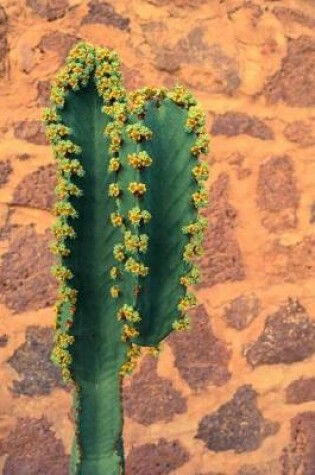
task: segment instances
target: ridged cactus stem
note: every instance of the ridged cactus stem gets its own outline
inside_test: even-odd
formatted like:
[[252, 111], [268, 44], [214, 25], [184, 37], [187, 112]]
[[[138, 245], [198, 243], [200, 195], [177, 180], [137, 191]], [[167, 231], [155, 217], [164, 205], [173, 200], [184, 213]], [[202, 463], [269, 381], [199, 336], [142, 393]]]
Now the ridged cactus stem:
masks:
[[56, 326], [52, 361], [61, 368], [63, 379], [74, 387], [73, 406], [75, 410], [75, 437], [73, 441], [70, 466], [70, 475], [125, 475], [122, 395], [123, 377], [133, 374], [143, 346], [150, 347], [151, 354], [158, 356], [163, 341], [171, 331], [189, 329], [188, 309], [196, 303], [196, 298], [187, 288], [200, 280], [200, 272], [192, 260], [202, 255], [202, 240], [207, 221], [198, 215], [199, 209], [207, 204], [207, 193], [202, 183], [208, 178], [208, 167], [199, 157], [208, 152], [208, 138], [205, 132], [204, 116], [192, 95], [179, 85], [169, 91], [164, 88], [144, 88], [127, 94], [122, 85], [117, 53], [104, 48], [95, 48], [88, 43], [80, 42], [71, 51], [63, 68], [54, 81], [51, 94], [52, 107], [44, 111], [45, 132], [51, 143], [56, 160], [58, 181], [55, 191], [59, 199], [53, 210], [56, 216], [52, 229], [56, 239], [50, 248], [59, 260], [52, 270], [60, 285], [56, 306]]

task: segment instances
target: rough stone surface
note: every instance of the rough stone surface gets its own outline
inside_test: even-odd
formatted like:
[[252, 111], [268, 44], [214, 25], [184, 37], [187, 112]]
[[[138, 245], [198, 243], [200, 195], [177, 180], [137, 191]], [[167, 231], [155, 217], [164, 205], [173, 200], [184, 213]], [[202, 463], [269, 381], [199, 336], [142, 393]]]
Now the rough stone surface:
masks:
[[315, 145], [315, 130], [310, 122], [306, 122], [301, 120], [297, 120], [287, 125], [283, 131], [285, 136], [288, 140], [301, 146], [302, 147], [309, 147]]
[[6, 240], [9, 238], [11, 231], [18, 227], [18, 225], [14, 223], [12, 224], [10, 221], [12, 216], [15, 212], [15, 209], [13, 208], [8, 207], [5, 213], [5, 217], [3, 221], [2, 226], [0, 226], [0, 241]]
[[266, 420], [257, 405], [257, 392], [253, 389], [251, 385], [242, 385], [235, 393], [232, 399], [221, 406], [212, 414], [204, 416], [201, 420], [199, 424], [197, 435], [194, 437], [203, 441], [208, 449], [217, 452], [229, 450], [233, 450], [237, 453], [240, 453], [253, 451], [260, 447], [263, 439], [276, 433], [280, 427], [279, 423]]
[[208, 217], [209, 224], [204, 236], [204, 256], [201, 260], [201, 267], [203, 278], [203, 282], [196, 285], [196, 288], [206, 287], [210, 287], [218, 283], [243, 280], [245, 277], [245, 272], [242, 254], [238, 243], [235, 236], [234, 229], [238, 223], [238, 212], [234, 206], [230, 204], [228, 199], [230, 180], [229, 175], [225, 172], [221, 172], [209, 191], [209, 205], [207, 209], [203, 214]]
[[65, 15], [68, 8], [68, 0], [26, 0], [26, 5], [31, 8], [34, 13], [45, 19], [49, 21], [53, 21], [61, 18]]
[[0, 335], [0, 348], [3, 347], [5, 347], [7, 345], [8, 341], [8, 335], [4, 334], [2, 335]]
[[281, 69], [270, 78], [264, 88], [263, 92], [267, 100], [267, 104], [273, 104], [282, 101], [289, 106], [298, 107], [311, 107], [315, 105], [315, 90], [314, 86], [315, 78], [315, 38], [304, 35], [294, 39], [290, 39], [288, 43], [287, 54], [282, 61]]
[[191, 327], [189, 334], [182, 332], [172, 332], [168, 337], [167, 342], [171, 347], [175, 357], [174, 365], [178, 370], [181, 376], [185, 381], [194, 391], [205, 390], [208, 384], [219, 386], [223, 385], [230, 379], [231, 375], [228, 369], [231, 352], [227, 347], [226, 343], [216, 337], [212, 329], [207, 312], [204, 306], [200, 305], [190, 311]]
[[310, 208], [310, 224], [313, 224], [315, 221], [315, 202], [313, 202]]
[[282, 231], [286, 229], [296, 228], [297, 224], [297, 211], [300, 199], [300, 194], [298, 190], [295, 172], [295, 167], [293, 159], [287, 155], [281, 156], [273, 156], [264, 163], [260, 165], [257, 187], [257, 205], [264, 211], [268, 212], [263, 215], [261, 223], [269, 230], [273, 232]]
[[65, 452], [63, 444], [61, 440], [56, 438], [55, 434], [48, 420], [44, 416], [39, 419], [33, 419], [28, 417], [22, 418], [18, 418], [16, 426], [4, 440], [0, 440], [0, 455], [8, 454], [4, 464], [3, 475], [39, 475], [43, 474], [56, 475], [68, 475], [69, 471], [69, 457]]
[[306, 378], [302, 378], [294, 381], [286, 388], [286, 402], [290, 404], [300, 404], [306, 402], [315, 400], [315, 377], [311, 378]]
[[297, 280], [312, 278], [315, 276], [315, 267], [314, 263], [315, 253], [315, 235], [310, 234], [305, 236], [299, 241], [293, 244], [283, 244], [276, 240], [270, 245], [266, 246], [266, 250], [264, 254], [264, 259], [265, 269], [270, 284], [282, 282], [293, 282]]
[[5, 76], [5, 75], [7, 71], [7, 59], [9, 51], [9, 46], [7, 37], [8, 31], [8, 17], [5, 9], [1, 4], [0, 7], [0, 78]]
[[0, 161], [0, 188], [4, 186], [8, 183], [9, 179], [10, 176], [13, 171], [13, 168], [11, 164], [11, 161], [7, 159], [7, 160]]
[[261, 306], [260, 301], [254, 293], [250, 295], [241, 295], [231, 301], [229, 305], [224, 310], [224, 318], [229, 326], [239, 331], [244, 329], [248, 327], [253, 320], [259, 315]]
[[24, 177], [15, 189], [12, 200], [12, 204], [17, 204], [36, 208], [47, 209], [51, 209], [55, 201], [54, 189], [57, 183], [56, 176], [56, 169], [54, 164], [50, 164], [41, 166], [35, 171]]
[[308, 411], [296, 415], [291, 421], [291, 441], [288, 447], [284, 448], [281, 459], [282, 460], [283, 472], [285, 474], [292, 474], [313, 475], [315, 470], [315, 412]]
[[272, 9], [272, 13], [281, 21], [288, 24], [293, 23], [297, 23], [312, 29], [315, 28], [315, 18], [310, 17], [309, 15], [298, 9], [285, 7], [286, 6], [277, 6]]
[[45, 135], [44, 130], [44, 126], [41, 120], [24, 120], [23, 121], [17, 122], [14, 127], [14, 134], [17, 139], [25, 140], [33, 144], [40, 145], [48, 145], [48, 141]]
[[2, 255], [2, 261], [0, 267], [0, 299], [13, 313], [17, 313], [29, 310], [35, 310], [54, 305], [57, 295], [57, 280], [51, 275], [50, 268], [54, 263], [55, 259], [49, 249], [49, 242], [51, 242], [53, 237], [50, 230], [46, 230], [45, 234], [37, 234], [34, 230], [33, 225], [17, 227], [7, 252]]
[[49, 106], [50, 102], [50, 94], [51, 84], [49, 80], [39, 80], [37, 83], [37, 95], [36, 102], [37, 100], [37, 105], [41, 107], [45, 107]]
[[210, 133], [215, 136], [218, 135], [225, 135], [229, 137], [236, 136], [240, 134], [244, 134], [264, 140], [271, 140], [274, 138], [274, 134], [272, 130], [265, 122], [258, 118], [247, 114], [243, 112], [233, 111], [215, 115]]
[[88, 4], [89, 11], [87, 15], [83, 17], [81, 24], [83, 25], [86, 24], [99, 23], [115, 27], [121, 30], [126, 31], [130, 31], [130, 19], [119, 14], [115, 9], [113, 5], [107, 2], [96, 0], [91, 0]]
[[255, 464], [245, 464], [241, 466], [236, 475], [279, 475], [283, 475], [281, 463], [278, 458], [273, 460], [266, 462]]
[[[175, 415], [184, 413], [187, 409], [185, 398], [176, 390], [168, 379], [158, 377], [156, 372], [157, 366], [157, 360], [152, 356], [147, 356], [143, 361], [139, 373], [134, 376], [130, 387], [124, 389], [123, 399], [123, 403], [125, 414], [129, 417], [144, 425], [149, 425], [161, 420], [167, 421], [171, 421]], [[154, 406], [150, 403], [154, 400]]]
[[161, 438], [157, 444], [149, 443], [131, 449], [126, 460], [126, 475], [167, 475], [185, 464], [189, 459], [189, 453], [178, 440], [171, 441]]
[[52, 31], [42, 37], [38, 47], [41, 52], [44, 53], [51, 51], [59, 54], [60, 60], [64, 61], [69, 52], [76, 42], [83, 38], [79, 36], [70, 34], [59, 31]]
[[29, 396], [49, 394], [55, 387], [64, 387], [60, 374], [60, 370], [51, 362], [50, 357], [53, 344], [53, 339], [54, 329], [46, 327], [31, 326], [26, 329], [26, 340], [14, 353], [7, 361], [17, 372], [20, 377], [19, 381], [13, 379], [13, 387], [11, 390], [13, 395], [25, 395]]
[[245, 355], [249, 364], [254, 367], [266, 364], [290, 364], [296, 362], [301, 361], [310, 356], [315, 352], [315, 322], [311, 319], [306, 310], [300, 303], [298, 299], [288, 298], [288, 302], [284, 304], [274, 313], [267, 316], [264, 329], [257, 341], [250, 344], [246, 347]]

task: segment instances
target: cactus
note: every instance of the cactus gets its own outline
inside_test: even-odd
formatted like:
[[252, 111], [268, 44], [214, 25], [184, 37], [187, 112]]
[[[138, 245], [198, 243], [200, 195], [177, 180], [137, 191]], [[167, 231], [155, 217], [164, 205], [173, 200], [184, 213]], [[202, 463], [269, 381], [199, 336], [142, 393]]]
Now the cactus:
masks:
[[149, 353], [158, 357], [162, 342], [172, 330], [189, 329], [188, 309], [196, 303], [196, 297], [187, 288], [200, 280], [200, 272], [193, 260], [202, 254], [203, 233], [208, 221], [199, 214], [199, 209], [207, 205], [207, 194], [203, 184], [209, 175], [207, 165], [199, 159], [208, 152], [208, 137], [205, 132], [204, 115], [193, 96], [178, 84], [173, 89], [146, 87], [129, 93], [123, 88], [119, 58], [115, 52], [80, 41], [74, 46], [54, 81], [51, 90], [51, 107], [42, 111], [46, 134], [51, 144], [57, 165], [56, 202], [53, 209], [56, 219], [51, 227], [56, 240], [51, 243], [51, 250], [56, 256], [57, 262], [51, 270], [59, 282], [54, 341], [51, 359], [59, 367], [64, 381], [73, 387], [73, 407], [75, 415], [75, 436], [71, 448], [70, 475], [123, 475], [125, 471], [123, 436], [122, 381], [125, 376], [133, 374], [143, 347], [149, 347]]

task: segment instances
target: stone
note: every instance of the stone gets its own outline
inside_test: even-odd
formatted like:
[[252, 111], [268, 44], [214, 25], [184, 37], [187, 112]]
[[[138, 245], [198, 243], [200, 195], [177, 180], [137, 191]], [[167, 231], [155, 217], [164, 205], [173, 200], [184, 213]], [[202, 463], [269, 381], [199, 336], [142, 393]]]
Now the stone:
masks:
[[315, 255], [315, 234], [310, 234], [305, 236], [299, 241], [288, 244], [281, 243], [279, 239], [267, 245], [263, 253], [263, 257], [265, 272], [268, 277], [268, 283], [272, 284], [288, 282], [294, 282], [315, 277], [315, 267], [314, 263]]
[[9, 181], [9, 178], [13, 171], [13, 168], [9, 159], [5, 160], [1, 160], [0, 163], [0, 188], [4, 187]]
[[49, 145], [48, 139], [46, 137], [44, 130], [44, 124], [39, 120], [21, 120], [23, 121], [16, 122], [14, 126], [14, 136], [18, 139], [25, 140], [33, 144], [38, 145]]
[[311, 356], [315, 351], [315, 322], [311, 319], [306, 310], [300, 303], [298, 299], [294, 299], [289, 296], [287, 303], [282, 304], [277, 311], [267, 316], [265, 323], [264, 329], [256, 341], [251, 343], [246, 347], [244, 352], [247, 362], [253, 367], [267, 364], [271, 365], [276, 364], [291, 364], [305, 359]]
[[291, 404], [299, 404], [310, 401], [315, 401], [315, 377], [309, 378], [303, 377], [297, 380], [292, 381], [286, 389], [286, 403]]
[[252, 293], [251, 295], [241, 295], [231, 301], [227, 307], [225, 307], [223, 316], [228, 326], [233, 328], [239, 331], [243, 330], [248, 327], [253, 320], [259, 315], [260, 311], [260, 301], [256, 295]]
[[31, 417], [18, 418], [15, 428], [2, 440], [0, 440], [0, 455], [7, 454], [4, 464], [3, 475], [33, 475], [37, 474], [62, 475], [68, 475], [69, 471], [69, 456], [65, 453], [65, 449], [62, 441], [56, 437], [51, 425], [46, 417], [42, 416], [39, 420]]
[[47, 229], [44, 234], [36, 234], [33, 224], [26, 226], [20, 226], [16, 228], [13, 236], [10, 240], [8, 250], [2, 256], [2, 260], [0, 266], [0, 301], [6, 305], [14, 314], [25, 311], [32, 310], [36, 310], [54, 305], [57, 297], [57, 281], [53, 275], [51, 275], [50, 268], [55, 262], [54, 256], [49, 249], [49, 244], [52, 240], [53, 236], [51, 230]]
[[50, 81], [46, 80], [39, 80], [37, 83], [37, 95], [36, 102], [37, 100], [37, 105], [43, 107], [48, 107], [50, 103], [50, 95], [51, 85]]
[[297, 120], [290, 123], [285, 127], [283, 132], [285, 136], [289, 141], [297, 144], [302, 147], [309, 147], [315, 145], [315, 129], [310, 122], [308, 122], [301, 120]]
[[298, 9], [281, 6], [277, 6], [272, 9], [272, 13], [282, 22], [286, 24], [295, 23], [308, 27], [312, 29], [315, 28], [315, 18], [313, 18], [308, 14], [305, 13]]
[[187, 462], [189, 461], [190, 455], [189, 453], [178, 440], [171, 441], [163, 438], [160, 438], [156, 444], [153, 443], [149, 443], [132, 448], [129, 453], [126, 459], [126, 473], [129, 475], [167, 475], [179, 468]]
[[315, 468], [315, 412], [309, 411], [297, 414], [291, 421], [291, 441], [288, 446], [284, 448], [281, 457], [283, 474], [290, 474], [313, 475]]
[[33, 172], [25, 176], [22, 180], [16, 187], [14, 191], [11, 203], [30, 207], [51, 210], [56, 200], [54, 189], [57, 184], [56, 169], [55, 164], [49, 164], [47, 165], [43, 165]]
[[88, 14], [84, 16], [81, 23], [82, 25], [89, 24], [99, 23], [117, 28], [123, 31], [130, 32], [130, 19], [119, 14], [115, 9], [110, 3], [98, 0], [91, 0], [88, 4], [89, 9]]
[[3, 347], [5, 347], [7, 345], [8, 341], [8, 335], [4, 334], [2, 335], [0, 335], [0, 348]]
[[184, 332], [173, 332], [168, 336], [166, 341], [170, 346], [174, 354], [175, 360], [174, 365], [178, 370], [181, 377], [190, 387], [193, 391], [198, 392], [205, 390], [209, 384], [216, 386], [222, 386], [232, 377], [228, 367], [231, 356], [231, 351], [225, 342], [221, 340], [214, 334], [208, 315], [204, 306], [200, 305], [190, 311], [191, 328], [188, 334]]
[[275, 422], [265, 419], [257, 405], [257, 393], [251, 385], [243, 385], [237, 389], [232, 398], [232, 399], [220, 406], [218, 410], [211, 414], [204, 416], [199, 423], [197, 435], [193, 437], [202, 440], [208, 449], [217, 452], [232, 450], [236, 453], [250, 452], [259, 448], [266, 437], [273, 435], [278, 432], [280, 426], [278, 422]]
[[15, 370], [20, 376], [19, 380], [13, 380], [13, 386], [11, 390], [13, 396], [26, 395], [26, 396], [45, 395], [50, 394], [53, 389], [57, 387], [65, 388], [60, 375], [60, 369], [55, 366], [50, 360], [50, 356], [53, 346], [54, 329], [49, 327], [29, 326], [26, 330], [25, 343], [18, 347], [13, 354], [7, 361]]
[[265, 122], [254, 116], [250, 116], [246, 113], [235, 111], [230, 111], [223, 114], [219, 114], [215, 115], [210, 133], [214, 136], [223, 135], [230, 137], [242, 134], [248, 135], [263, 140], [270, 140], [274, 139], [274, 134], [272, 130]]
[[258, 464], [246, 464], [241, 466], [236, 475], [276, 475], [280, 474], [284, 475], [282, 471], [282, 467], [279, 458], [277, 458], [270, 461], [257, 463]]
[[26, 0], [26, 6], [30, 7], [33, 12], [43, 18], [49, 21], [53, 21], [64, 17], [67, 11], [68, 7], [68, 0]]
[[13, 208], [9, 208], [9, 206], [8, 205], [4, 213], [5, 217], [1, 226], [0, 227], [0, 241], [6, 240], [9, 239], [11, 233], [15, 228], [19, 227], [19, 225], [15, 223], [13, 225], [10, 221], [10, 220], [12, 216], [15, 212], [16, 210]]
[[261, 210], [266, 211], [263, 215], [261, 222], [269, 231], [273, 232], [282, 231], [286, 229], [292, 229], [296, 228], [298, 223], [297, 212], [300, 200], [300, 194], [298, 190], [295, 172], [295, 165], [293, 159], [287, 154], [282, 156], [273, 156], [260, 165], [257, 186], [257, 204]]
[[8, 62], [9, 46], [7, 37], [8, 33], [8, 17], [5, 8], [0, 4], [0, 78], [5, 76], [8, 68]]
[[315, 105], [315, 38], [310, 36], [303, 35], [295, 39], [288, 39], [287, 55], [283, 58], [280, 70], [270, 77], [267, 82], [262, 91], [266, 98], [267, 104], [274, 104], [283, 101], [286, 105], [294, 107], [311, 107]]
[[206, 287], [210, 287], [216, 284], [231, 281], [239, 281], [245, 279], [245, 271], [242, 254], [234, 230], [238, 223], [238, 212], [236, 208], [229, 203], [229, 194], [230, 178], [227, 172], [221, 172], [218, 177], [212, 185], [209, 192], [209, 206], [200, 214], [208, 218], [208, 226], [204, 234], [204, 255], [200, 260], [200, 266], [203, 281], [195, 286], [196, 289]]
[[309, 220], [310, 224], [311, 224], [315, 223], [315, 202], [313, 202], [310, 208], [310, 222]]
[[181, 414], [185, 413], [187, 409], [186, 400], [173, 386], [172, 382], [166, 378], [162, 378], [157, 375], [157, 360], [152, 356], [147, 355], [142, 362], [139, 372], [133, 376], [132, 382], [129, 387], [124, 388], [123, 395], [123, 403], [125, 414], [129, 417], [146, 426], [161, 421], [170, 422], [176, 414]]
[[59, 57], [62, 62], [65, 60], [73, 46], [80, 40], [83, 39], [79, 36], [70, 34], [59, 31], [51, 31], [42, 37], [38, 47], [41, 53], [51, 52], [57, 53]]

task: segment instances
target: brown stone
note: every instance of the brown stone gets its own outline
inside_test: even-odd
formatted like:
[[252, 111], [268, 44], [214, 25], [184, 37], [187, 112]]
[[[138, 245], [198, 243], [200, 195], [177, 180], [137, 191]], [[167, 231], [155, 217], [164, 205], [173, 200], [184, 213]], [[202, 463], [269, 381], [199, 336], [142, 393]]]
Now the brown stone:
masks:
[[39, 80], [37, 83], [37, 96], [36, 101], [37, 99], [37, 105], [45, 107], [49, 106], [50, 100], [50, 98], [51, 82], [47, 80]]
[[315, 202], [313, 202], [310, 208], [310, 222], [312, 225], [315, 221]]
[[50, 268], [55, 262], [54, 257], [49, 249], [49, 245], [53, 237], [50, 229], [46, 230], [45, 234], [37, 234], [34, 230], [33, 225], [21, 226], [15, 230], [13, 238], [12, 238], [7, 252], [2, 255], [2, 261], [0, 267], [0, 299], [13, 313], [17, 313], [29, 310], [36, 310], [54, 305], [57, 295], [57, 280], [51, 275]]
[[18, 153], [16, 157], [19, 160], [23, 161], [27, 160], [32, 156], [28, 153]]
[[310, 122], [306, 122], [301, 120], [295, 121], [287, 125], [283, 131], [286, 138], [291, 142], [296, 143], [302, 147], [309, 147], [315, 144], [315, 130]]
[[[159, 378], [156, 372], [157, 368], [157, 360], [152, 356], [146, 356], [143, 360], [139, 372], [133, 376], [131, 385], [123, 390], [123, 404], [126, 415], [140, 423], [145, 425], [149, 425], [158, 421], [171, 421], [175, 415], [184, 413], [187, 409], [185, 398], [174, 388], [171, 381], [165, 378]], [[151, 403], [154, 399], [154, 404]]]
[[253, 464], [246, 464], [241, 466], [236, 475], [284, 475], [279, 459], [275, 459], [270, 461]]
[[220, 386], [224, 384], [230, 379], [231, 375], [228, 369], [228, 365], [231, 357], [231, 350], [227, 347], [226, 343], [216, 337], [212, 329], [207, 312], [204, 306], [200, 305], [190, 311], [191, 327], [188, 335], [186, 332], [173, 332], [167, 337], [167, 342], [171, 347], [175, 357], [174, 365], [178, 370], [181, 376], [194, 391], [205, 390], [209, 384]]
[[256, 28], [263, 14], [263, 10], [261, 6], [255, 3], [251, 0], [245, 0], [244, 4], [244, 8], [249, 12], [250, 16], [251, 23], [254, 28]]
[[14, 127], [14, 133], [15, 137], [19, 139], [28, 141], [31, 143], [38, 145], [48, 145], [49, 143], [45, 135], [43, 122], [39, 120], [24, 120], [16, 123]]
[[315, 400], [315, 377], [311, 378], [306, 378], [302, 378], [294, 381], [290, 383], [290, 384], [286, 389], [286, 402], [290, 404], [300, 404], [306, 402]]
[[2, 161], [0, 161], [0, 188], [7, 184], [10, 176], [13, 171], [12, 164], [11, 166], [11, 161], [7, 159], [8, 160]]
[[10, 221], [10, 220], [12, 216], [15, 212], [15, 210], [16, 209], [7, 207], [7, 209], [5, 213], [5, 218], [3, 223], [0, 227], [0, 241], [2, 241], [8, 239], [12, 230], [18, 227], [19, 227], [19, 225], [14, 223], [13, 225]]
[[82, 39], [80, 36], [73, 35], [59, 31], [52, 31], [42, 37], [40, 42], [38, 46], [39, 50], [43, 53], [50, 51], [57, 53], [62, 61], [67, 57], [71, 49], [78, 41]]
[[264, 418], [257, 405], [257, 392], [253, 389], [251, 385], [243, 385], [236, 391], [231, 400], [220, 406], [218, 410], [211, 414], [203, 417], [199, 423], [197, 435], [193, 438], [201, 439], [205, 444], [208, 449], [217, 452], [229, 450], [233, 450], [237, 453], [249, 452], [258, 449], [265, 438], [278, 432], [280, 426], [278, 422], [273, 422]]
[[260, 301], [254, 293], [250, 295], [241, 295], [230, 302], [229, 306], [224, 309], [224, 318], [229, 326], [239, 331], [243, 330], [248, 327], [253, 320], [259, 315], [260, 311]]
[[267, 212], [264, 213], [261, 221], [264, 227], [273, 232], [282, 231], [286, 229], [295, 229], [298, 223], [297, 214], [300, 198], [300, 194], [297, 188], [297, 182], [295, 174], [295, 167], [293, 159], [287, 155], [281, 156], [273, 156], [264, 163], [260, 165], [257, 187], [257, 204], [262, 210]]
[[41, 17], [49, 21], [53, 21], [58, 19], [64, 17], [68, 8], [68, 0], [26, 0], [26, 5], [32, 9], [32, 11]]
[[30, 207], [50, 210], [55, 202], [56, 199], [54, 189], [57, 183], [56, 174], [56, 168], [54, 164], [40, 166], [37, 170], [25, 176], [15, 189], [11, 203]]
[[120, 15], [110, 3], [98, 0], [91, 0], [88, 4], [89, 9], [88, 14], [83, 17], [81, 24], [101, 23], [102, 24], [112, 26], [121, 30], [130, 32], [130, 19]]
[[54, 432], [47, 418], [43, 416], [39, 419], [35, 419], [28, 417], [22, 418], [18, 418], [15, 429], [11, 431], [5, 439], [0, 441], [0, 455], [7, 454], [3, 470], [3, 475], [33, 475], [37, 474], [58, 475], [68, 475], [69, 471], [69, 456], [65, 454], [65, 449], [62, 441], [56, 437]]
[[284, 23], [297, 23], [304, 26], [311, 28], [315, 28], [315, 18], [310, 17], [309, 15], [304, 13], [298, 9], [290, 8], [283, 6], [277, 6], [272, 9], [272, 13], [281, 21]]
[[208, 287], [228, 281], [239, 281], [245, 279], [245, 272], [243, 260], [240, 247], [235, 236], [234, 229], [238, 224], [238, 212], [234, 206], [230, 204], [228, 200], [230, 177], [226, 172], [221, 172], [217, 179], [210, 188], [209, 197], [209, 204], [207, 209], [202, 211], [203, 215], [208, 217], [208, 226], [205, 232], [204, 243], [204, 248], [205, 252], [200, 264], [203, 279], [202, 283], [196, 285], [196, 288]]
[[195, 7], [206, 3], [208, 1], [206, 0], [145, 0], [155, 5], [162, 6], [167, 6], [167, 5], [171, 6], [175, 5], [177, 7]]
[[29, 396], [49, 394], [55, 387], [64, 387], [60, 374], [60, 370], [51, 362], [50, 357], [53, 345], [54, 329], [46, 327], [31, 326], [26, 328], [26, 340], [13, 354], [7, 361], [15, 370], [20, 375], [20, 380], [13, 380], [13, 386], [11, 390], [13, 396], [20, 395], [25, 395]]
[[3, 347], [5, 347], [7, 345], [8, 341], [8, 335], [4, 334], [2, 335], [0, 335], [0, 348]]
[[315, 105], [315, 38], [304, 35], [294, 39], [289, 39], [287, 54], [282, 61], [281, 69], [271, 77], [269, 79], [263, 90], [265, 96], [268, 104], [273, 104], [282, 101], [290, 106], [297, 107], [311, 107]]
[[152, 443], [148, 443], [131, 449], [126, 459], [126, 475], [167, 475], [180, 467], [189, 461], [190, 456], [189, 453], [178, 440], [171, 441], [163, 438], [160, 438], [156, 444]]
[[269, 140], [274, 139], [274, 134], [271, 128], [268, 126], [261, 120], [254, 116], [250, 116], [246, 113], [234, 111], [230, 111], [223, 114], [219, 114], [215, 115], [211, 130], [211, 134], [215, 136], [218, 135], [225, 135], [229, 137], [243, 134], [264, 140]]
[[248, 345], [244, 352], [248, 363], [253, 367], [268, 364], [290, 364], [295, 362], [302, 361], [312, 355], [315, 351], [315, 323], [310, 317], [304, 308], [297, 299], [293, 299], [289, 297], [288, 302], [284, 304], [274, 313], [267, 316], [263, 331], [256, 341]]
[[314, 263], [315, 255], [315, 234], [305, 235], [298, 243], [285, 245], [276, 240], [266, 247], [263, 258], [264, 260], [265, 271], [268, 276], [268, 282], [271, 284], [287, 282], [295, 282], [301, 279], [315, 278], [315, 267]]
[[9, 46], [7, 38], [8, 30], [8, 16], [7, 16], [5, 8], [1, 5], [0, 6], [0, 78], [5, 76], [7, 69], [7, 61], [9, 50]]
[[283, 450], [281, 458], [283, 474], [289, 474], [314, 475], [315, 471], [315, 412], [308, 411], [296, 415], [291, 421], [291, 443]]
[[130, 91], [130, 90], [134, 90], [145, 86], [145, 81], [141, 72], [142, 66], [143, 65], [139, 65], [139, 67], [134, 68], [130, 68], [124, 63], [122, 63], [120, 67], [123, 79], [124, 85], [125, 88]]

